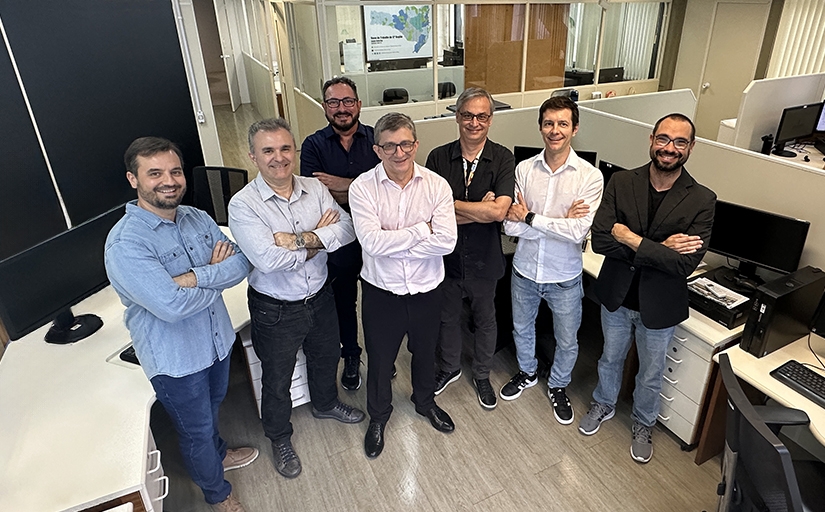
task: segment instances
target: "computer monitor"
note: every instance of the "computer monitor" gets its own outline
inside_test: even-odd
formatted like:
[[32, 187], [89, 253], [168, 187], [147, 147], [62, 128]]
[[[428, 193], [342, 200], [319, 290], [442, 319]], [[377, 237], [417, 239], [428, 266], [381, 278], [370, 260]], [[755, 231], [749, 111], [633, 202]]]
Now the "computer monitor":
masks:
[[615, 172], [620, 171], [626, 170], [626, 169], [615, 164], [603, 160], [599, 162], [599, 168], [603, 175], [604, 182], [604, 186], [606, 187], [610, 179]]
[[782, 114], [776, 136], [774, 142], [775, 146], [773, 152], [774, 155], [786, 157], [795, 157], [796, 153], [784, 149], [785, 143], [798, 139], [813, 135], [817, 128], [823, 108], [823, 102], [817, 103], [786, 108]]
[[816, 125], [815, 132], [819, 135], [825, 135], [825, 105], [824, 105]]
[[797, 270], [810, 226], [809, 222], [723, 201], [717, 201], [711, 238], [708, 245], [708, 251], [739, 260], [738, 271], [722, 272], [722, 284], [734, 288], [738, 285], [754, 289], [753, 283], [760, 285], [761, 281], [756, 274], [757, 266], [779, 273], [786, 274]]
[[91, 315], [74, 316], [71, 312], [71, 307], [109, 284], [105, 269], [103, 256], [105, 240], [112, 227], [124, 215], [124, 206], [119, 206], [35, 246], [0, 262], [0, 317], [11, 339], [16, 340], [55, 319], [56, 325], [49, 331], [50, 341], [61, 343], [76, 341], [77, 335], [93, 333], [100, 324], [100, 319]]
[[603, 68], [599, 70], [598, 80], [599, 84], [617, 82], [624, 81], [624, 67], [615, 67], [613, 68]]

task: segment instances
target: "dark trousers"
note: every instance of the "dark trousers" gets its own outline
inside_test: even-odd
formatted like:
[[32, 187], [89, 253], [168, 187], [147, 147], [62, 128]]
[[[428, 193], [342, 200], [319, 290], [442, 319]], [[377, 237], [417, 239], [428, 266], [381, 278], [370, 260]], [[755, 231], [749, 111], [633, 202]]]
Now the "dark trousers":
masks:
[[495, 352], [497, 337], [497, 327], [494, 300], [497, 281], [482, 279], [458, 279], [446, 278], [442, 285], [444, 297], [439, 338], [440, 358], [440, 370], [452, 373], [460, 369], [463, 335], [464, 330], [462, 324], [463, 302], [466, 297], [469, 301], [474, 329], [474, 350], [472, 370], [475, 379], [488, 379], [490, 371], [489, 366]]
[[365, 346], [368, 355], [367, 406], [371, 421], [386, 423], [392, 412], [392, 368], [405, 334], [408, 338], [407, 347], [411, 354], [412, 392], [412, 400], [418, 413], [424, 413], [434, 406], [435, 370], [435, 350], [440, 322], [440, 313], [443, 297], [440, 287], [429, 292], [410, 295], [397, 295], [362, 281], [362, 318], [365, 336]]
[[313, 298], [297, 303], [283, 303], [249, 288], [249, 306], [251, 318], [251, 334], [253, 346], [262, 364], [262, 418], [265, 435], [273, 442], [283, 442], [291, 437], [293, 430], [290, 420], [292, 408], [290, 389], [298, 349], [302, 347], [306, 357], [309, 390], [313, 408], [324, 411], [330, 409], [337, 399], [336, 375], [339, 358], [339, 338], [334, 300], [331, 288], [327, 283]]
[[[354, 261], [347, 261], [340, 265], [329, 260], [327, 266], [329, 278], [333, 288], [337, 313], [341, 347], [341, 357], [359, 357], [362, 351], [358, 343], [358, 321], [356, 307], [358, 288], [358, 276], [362, 266], [359, 252]], [[349, 245], [338, 250], [349, 250]], [[360, 246], [356, 249], [360, 251]]]
[[218, 414], [220, 405], [226, 395], [229, 378], [230, 358], [228, 354], [223, 361], [217, 361], [211, 366], [194, 374], [177, 378], [164, 375], [157, 375], [150, 380], [157, 397], [167, 412], [178, 434], [179, 445], [184, 465], [193, 481], [201, 488], [207, 503], [215, 504], [225, 500], [231, 492], [231, 485], [225, 480], [222, 462], [226, 454], [226, 443], [220, 436], [218, 430]]

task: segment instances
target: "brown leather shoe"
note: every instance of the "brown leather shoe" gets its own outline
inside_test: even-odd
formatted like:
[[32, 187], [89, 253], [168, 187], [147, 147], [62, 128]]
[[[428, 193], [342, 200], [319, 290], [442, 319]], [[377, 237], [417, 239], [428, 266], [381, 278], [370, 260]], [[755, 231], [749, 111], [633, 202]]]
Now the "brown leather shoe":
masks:
[[225, 500], [219, 503], [211, 505], [214, 511], [221, 512], [245, 512], [245, 510], [239, 501], [231, 494], [225, 499]]
[[253, 462], [259, 456], [259, 450], [251, 447], [241, 447], [234, 449], [227, 449], [226, 454], [223, 460], [223, 467], [225, 472], [247, 466]]

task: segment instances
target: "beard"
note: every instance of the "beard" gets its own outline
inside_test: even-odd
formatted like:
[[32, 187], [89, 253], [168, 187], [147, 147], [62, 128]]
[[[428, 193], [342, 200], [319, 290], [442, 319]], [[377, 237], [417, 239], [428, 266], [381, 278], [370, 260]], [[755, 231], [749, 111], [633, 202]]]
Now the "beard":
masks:
[[339, 116], [337, 120], [334, 115], [328, 115], [327, 113], [326, 117], [330, 124], [335, 128], [343, 132], [347, 131], [353, 127], [357, 124], [359, 120], [360, 114], [350, 114], [349, 118], [347, 115]]
[[176, 187], [180, 192], [176, 197], [168, 199], [164, 198], [158, 191], [158, 189], [163, 187], [158, 187], [150, 191], [146, 191], [140, 188], [138, 192], [141, 199], [152, 206], [159, 209], [169, 210], [177, 208], [181, 203], [186, 191], [186, 186]]
[[[666, 173], [671, 173], [681, 169], [684, 164], [688, 159], [688, 154], [666, 151], [663, 149], [655, 150], [651, 147], [650, 152], [650, 157], [654, 166], [658, 171]], [[671, 163], [667, 163], [667, 164], [660, 162], [658, 158], [660, 155], [674, 156], [677, 158]]]

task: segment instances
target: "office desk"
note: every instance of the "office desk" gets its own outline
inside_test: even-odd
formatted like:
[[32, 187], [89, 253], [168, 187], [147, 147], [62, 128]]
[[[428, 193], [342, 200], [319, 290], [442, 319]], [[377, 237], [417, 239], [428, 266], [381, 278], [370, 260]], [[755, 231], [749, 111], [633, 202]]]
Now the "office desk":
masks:
[[[712, 356], [741, 337], [744, 325], [729, 329], [690, 308], [688, 319], [678, 325], [668, 348], [668, 356], [661, 394], [661, 406], [658, 420], [688, 446], [697, 445], [695, 463], [701, 464], [721, 451], [724, 441], [723, 433], [718, 430], [717, 423], [706, 421], [714, 410], [714, 390], [719, 378], [717, 365], [713, 364]], [[593, 253], [589, 245], [583, 256], [584, 272], [593, 277], [598, 276], [604, 257]]]
[[[140, 367], [119, 361], [118, 355], [131, 341], [122, 319], [124, 308], [112, 287], [108, 286], [72, 308], [75, 313], [95, 313], [103, 319], [104, 326], [90, 337], [71, 345], [52, 345], [44, 342], [47, 325], [8, 345], [0, 365], [0, 511], [48, 512], [81, 510], [105, 503], [111, 504], [105, 511], [123, 502], [133, 502], [136, 510], [163, 510], [153, 499], [164, 493], [159, 453], [152, 453], [153, 441], [149, 427], [149, 412], [156, 395]], [[249, 323], [246, 295], [246, 280], [225, 292], [223, 296], [236, 331]]]
[[[791, 146], [787, 146], [786, 149], [797, 154], [795, 157], [784, 157], [771, 154], [772, 157], [786, 162], [792, 162], [819, 170], [825, 169], [825, 161], [823, 161], [825, 155], [811, 144], [798, 149]], [[809, 162], [804, 161], [805, 156], [809, 156]]]
[[[757, 358], [751, 354], [742, 350], [738, 345], [723, 351], [728, 355], [735, 374], [741, 379], [784, 406], [803, 410], [809, 415], [810, 421], [809, 429], [819, 443], [825, 445], [825, 409], [806, 398], [774, 378], [770, 376], [770, 372], [788, 360], [793, 359], [803, 363], [819, 364], [808, 348], [807, 343], [807, 336], [761, 358]], [[822, 358], [825, 353], [825, 339], [812, 333], [811, 338], [811, 346]]]

